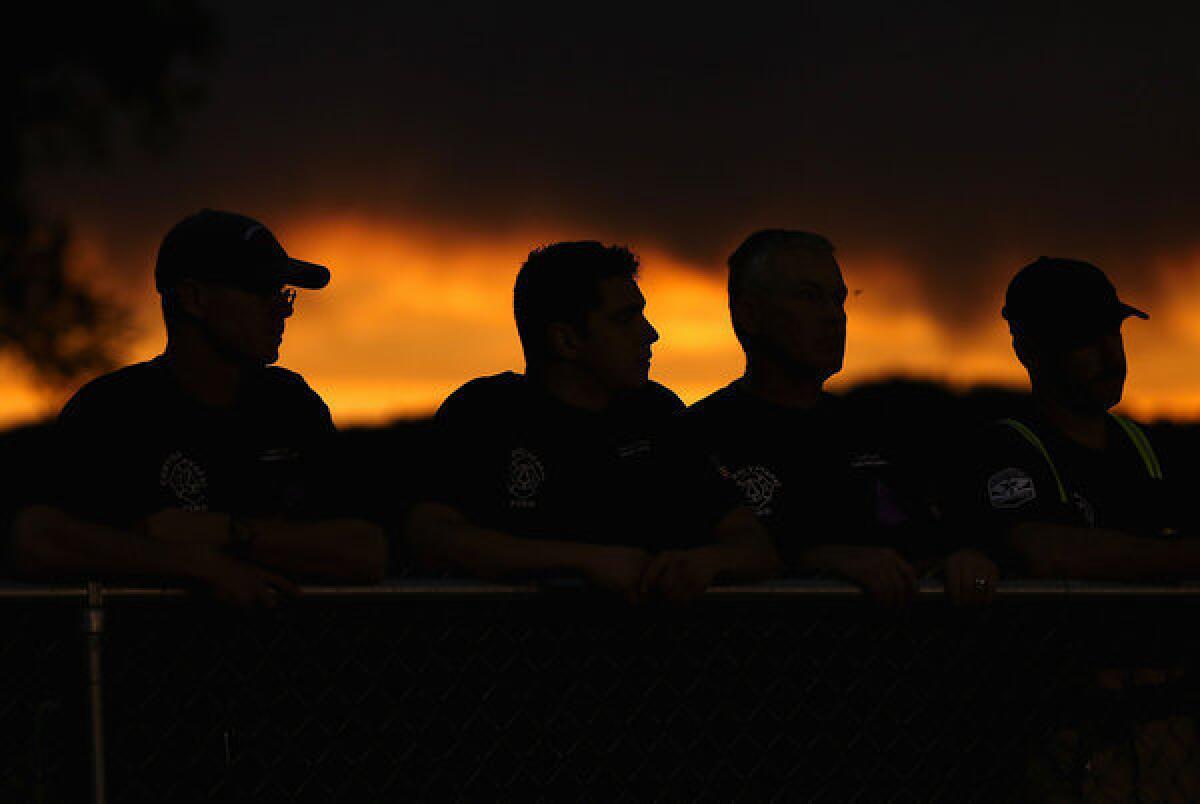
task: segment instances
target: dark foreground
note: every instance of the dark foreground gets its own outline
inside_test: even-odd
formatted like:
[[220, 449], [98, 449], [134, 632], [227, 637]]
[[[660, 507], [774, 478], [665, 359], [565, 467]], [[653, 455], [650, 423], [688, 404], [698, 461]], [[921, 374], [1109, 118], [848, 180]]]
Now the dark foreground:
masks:
[[[1157, 799], [1196, 797], [1193, 679], [1126, 693], [1098, 693], [1093, 682], [1098, 667], [1191, 667], [1196, 656], [1191, 627], [1200, 611], [1200, 588], [1008, 583], [987, 610], [953, 610], [933, 585], [905, 610], [880, 610], [846, 584], [806, 581], [717, 589], [689, 608], [624, 609], [568, 583], [549, 590], [409, 579], [376, 588], [310, 588], [306, 597], [276, 611], [236, 612], [163, 590], [94, 589], [90, 619], [86, 589], [8, 588], [0, 600], [9, 624], [1, 665], [4, 726], [0, 751], [0, 799], [17, 801], [90, 801], [94, 758], [101, 759], [109, 801], [339, 801], [527, 798], [606, 800], [1020, 800], [1090, 788]], [[86, 621], [101, 652], [99, 711], [90, 705]], [[86, 729], [92, 711], [102, 717], [99, 742]]]

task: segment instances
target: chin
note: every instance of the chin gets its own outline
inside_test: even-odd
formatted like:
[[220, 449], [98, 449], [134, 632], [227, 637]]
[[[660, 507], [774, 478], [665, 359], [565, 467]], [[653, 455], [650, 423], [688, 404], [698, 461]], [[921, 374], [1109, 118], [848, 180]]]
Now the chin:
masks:
[[247, 362], [254, 366], [261, 367], [271, 365], [278, 362], [280, 356], [278, 348], [267, 348], [258, 353], [247, 356]]
[[649, 381], [649, 376], [648, 372], [637, 372], [621, 379], [619, 384], [623, 389], [628, 390], [636, 389], [646, 385]]
[[827, 365], [825, 369], [820, 372], [823, 380], [827, 380], [839, 373], [840, 373], [844, 366], [843, 360], [839, 358], [838, 360]]
[[1123, 395], [1119, 392], [1100, 392], [1086, 394], [1075, 402], [1080, 411], [1097, 414], [1108, 412], [1120, 403]]

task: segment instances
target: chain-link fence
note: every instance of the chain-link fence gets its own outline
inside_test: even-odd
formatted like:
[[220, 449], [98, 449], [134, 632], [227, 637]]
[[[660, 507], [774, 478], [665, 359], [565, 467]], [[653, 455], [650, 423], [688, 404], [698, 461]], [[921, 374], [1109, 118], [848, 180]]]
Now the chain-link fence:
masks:
[[883, 610], [844, 584], [806, 581], [716, 589], [691, 606], [628, 608], [570, 585], [546, 589], [410, 580], [369, 588], [309, 588], [302, 599], [276, 610], [232, 611], [170, 590], [97, 588], [48, 591], [13, 587], [0, 597], [12, 627], [4, 643], [0, 800], [223, 801], [345, 802], [460, 799], [926, 801], [930, 800], [1185, 801], [1200, 799], [1200, 754], [1193, 717], [1197, 702], [1191, 627], [1200, 608], [1200, 588], [1006, 583], [990, 608], [954, 609], [931, 584], [909, 607]]

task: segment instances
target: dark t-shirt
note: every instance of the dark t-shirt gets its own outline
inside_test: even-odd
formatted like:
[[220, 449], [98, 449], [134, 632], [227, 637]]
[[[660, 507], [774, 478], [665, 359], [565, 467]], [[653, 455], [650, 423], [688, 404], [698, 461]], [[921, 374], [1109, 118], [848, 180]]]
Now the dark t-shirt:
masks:
[[739, 490], [744, 503], [767, 525], [786, 563], [795, 563], [799, 548], [822, 544], [851, 544], [895, 547], [910, 558], [925, 558], [943, 551], [943, 537], [934, 508], [914, 478], [900, 472], [880, 433], [874, 433], [866, 416], [860, 416], [850, 402], [823, 394], [814, 408], [800, 409], [776, 405], [749, 394], [738, 380], [693, 405], [685, 415], [685, 429], [696, 443], [703, 445], [720, 473]]
[[974, 450], [970, 470], [965, 476], [961, 516], [965, 527], [977, 529], [982, 544], [989, 544], [1006, 565], [1016, 562], [1005, 541], [1012, 526], [1026, 521], [1118, 530], [1153, 537], [1178, 526], [1179, 509], [1165, 481], [1154, 479], [1130, 437], [1113, 418], [1108, 419], [1107, 447], [1099, 451], [1074, 442], [1033, 416], [1019, 419], [1041, 440], [1062, 482], [1065, 502], [1046, 456], [1013, 426], [997, 422], [985, 430]]
[[246, 515], [312, 518], [329, 515], [335, 507], [327, 460], [335, 430], [327, 406], [299, 375], [277, 367], [267, 367], [245, 378], [232, 409], [217, 409], [200, 403], [181, 389], [161, 357], [104, 375], [83, 387], [64, 407], [58, 423], [58, 445], [43, 497], [82, 518], [118, 527], [129, 527], [145, 516], [165, 508], [228, 512]]
[[[593, 412], [566, 405], [522, 375], [508, 372], [470, 381], [448, 397], [436, 414], [428, 463], [430, 471], [424, 499], [452, 506], [478, 525], [523, 537], [658, 548], [706, 541], [713, 523], [737, 504], [706, 466], [668, 448], [668, 431], [684, 405], [673, 392], [653, 382], [617, 398], [602, 412]], [[682, 477], [694, 478], [687, 498], [678, 491], [690, 485]]]
[[38, 479], [46, 474], [43, 469], [46, 458], [53, 445], [52, 427], [40, 424], [26, 427], [15, 428], [0, 435], [0, 477], [4, 478], [3, 490], [0, 494], [0, 551], [0, 572], [8, 573], [7, 550], [15, 517], [25, 505], [39, 501]]

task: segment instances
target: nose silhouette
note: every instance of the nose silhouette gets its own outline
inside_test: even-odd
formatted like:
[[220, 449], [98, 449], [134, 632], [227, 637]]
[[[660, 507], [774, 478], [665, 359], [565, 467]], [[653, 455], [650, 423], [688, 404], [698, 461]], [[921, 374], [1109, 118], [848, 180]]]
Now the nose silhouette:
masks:
[[271, 309], [272, 313], [283, 319], [290, 318], [294, 313], [294, 299], [281, 295], [273, 296]]
[[654, 326], [646, 319], [646, 324], [648, 332], [648, 343], [652, 344], [656, 342], [660, 339], [660, 335]]

